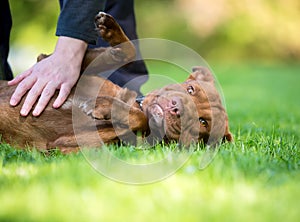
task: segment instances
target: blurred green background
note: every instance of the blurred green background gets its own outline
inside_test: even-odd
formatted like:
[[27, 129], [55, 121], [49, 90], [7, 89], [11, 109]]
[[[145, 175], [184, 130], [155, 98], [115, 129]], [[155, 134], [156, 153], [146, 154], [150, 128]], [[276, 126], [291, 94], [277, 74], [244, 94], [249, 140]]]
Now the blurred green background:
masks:
[[[235, 139], [235, 143], [222, 145], [218, 154], [210, 166], [203, 170], [197, 170], [202, 151], [194, 153], [186, 165], [169, 178], [160, 182], [144, 186], [129, 186], [111, 181], [95, 172], [80, 153], [66, 156], [59, 155], [47, 156], [36, 152], [18, 151], [7, 145], [0, 145], [0, 221], [231, 221], [299, 221], [300, 173], [300, 125], [299, 75], [300, 65], [300, 0], [135, 0], [139, 38], [163, 38], [179, 42], [198, 52], [212, 67], [218, 78], [226, 98], [230, 127]], [[40, 52], [51, 53], [56, 43], [55, 30], [59, 9], [58, 1], [22, 0], [10, 0], [14, 22], [11, 38], [10, 62], [16, 74], [32, 65]], [[177, 70], [164, 64], [147, 61], [150, 73], [174, 74]], [[116, 147], [116, 153], [132, 159], [138, 159], [140, 150]], [[176, 79], [181, 76], [176, 72]]]
[[[300, 30], [299, 26], [300, 16], [300, 1], [296, 0], [209, 0], [136, 0], [135, 4], [139, 38], [146, 38], [152, 37], [169, 39], [183, 44], [195, 50], [210, 63], [221, 62], [246, 62], [253, 61], [257, 62], [280, 63], [298, 62], [300, 58]], [[11, 47], [10, 62], [15, 72], [20, 72], [35, 62], [36, 55], [41, 52], [49, 53], [53, 51], [56, 40], [55, 33], [56, 23], [59, 12], [59, 6], [58, 1], [16, 0], [10, 1], [13, 18], [13, 28], [11, 36]]]

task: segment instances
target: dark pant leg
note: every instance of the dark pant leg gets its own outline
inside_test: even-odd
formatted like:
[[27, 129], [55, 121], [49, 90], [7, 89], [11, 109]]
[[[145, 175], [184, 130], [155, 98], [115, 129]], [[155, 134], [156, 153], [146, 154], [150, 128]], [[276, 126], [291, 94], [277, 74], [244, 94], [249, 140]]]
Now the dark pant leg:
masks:
[[12, 21], [9, 4], [8, 0], [1, 0], [0, 3], [0, 80], [11, 80], [13, 77], [11, 69], [7, 61], [9, 49], [9, 44], [10, 32], [12, 25]]
[[[105, 11], [113, 16], [120, 25], [130, 40], [134, 40], [138, 38], [136, 30], [136, 23], [134, 9], [134, 0], [108, 0], [106, 4]], [[139, 60], [131, 63], [119, 69], [110, 75], [108, 79], [122, 87], [124, 85], [128, 88], [134, 90], [140, 94], [140, 89], [141, 85], [147, 81], [148, 77], [148, 72], [145, 64], [143, 60]], [[107, 46], [109, 45], [100, 38], [99, 37], [97, 47], [102, 46]], [[137, 44], [137, 53], [140, 54], [139, 48]], [[137, 57], [140, 58], [140, 56]]]

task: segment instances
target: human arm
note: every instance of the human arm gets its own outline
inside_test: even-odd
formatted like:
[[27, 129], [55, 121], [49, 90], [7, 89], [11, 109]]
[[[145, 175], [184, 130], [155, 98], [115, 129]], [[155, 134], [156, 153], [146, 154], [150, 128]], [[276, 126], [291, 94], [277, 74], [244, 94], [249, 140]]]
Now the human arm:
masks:
[[60, 107], [68, 96], [72, 88], [79, 78], [81, 64], [88, 44], [96, 41], [97, 35], [94, 29], [94, 18], [98, 11], [104, 8], [105, 0], [61, 0], [61, 12], [58, 21], [57, 29], [56, 33], [59, 37], [53, 54], [47, 58], [37, 63], [8, 83], [10, 85], [18, 85], [10, 100], [11, 106], [16, 106], [21, 100], [28, 90], [25, 101], [20, 112], [22, 116], [27, 116], [36, 102], [37, 102], [32, 114], [36, 116], [40, 115], [54, 94], [56, 90], [59, 90], [59, 94], [53, 105], [54, 109]]

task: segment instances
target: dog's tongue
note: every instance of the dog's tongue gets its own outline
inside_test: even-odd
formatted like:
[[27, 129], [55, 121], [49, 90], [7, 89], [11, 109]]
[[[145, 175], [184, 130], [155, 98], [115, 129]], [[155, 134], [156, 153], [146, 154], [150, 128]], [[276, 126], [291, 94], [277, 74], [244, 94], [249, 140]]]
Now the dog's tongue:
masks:
[[150, 137], [153, 138], [155, 138], [156, 141], [158, 141], [162, 140], [165, 135], [164, 126], [164, 112], [162, 108], [157, 104], [153, 104], [147, 108], [148, 117], [149, 121], [149, 125], [151, 133]]

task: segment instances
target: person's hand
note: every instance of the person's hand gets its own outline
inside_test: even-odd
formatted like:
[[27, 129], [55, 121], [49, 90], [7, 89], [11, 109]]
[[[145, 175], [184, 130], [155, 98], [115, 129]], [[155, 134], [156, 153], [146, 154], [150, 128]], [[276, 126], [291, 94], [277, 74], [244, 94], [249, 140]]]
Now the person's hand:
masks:
[[22, 98], [26, 93], [28, 91], [26, 98], [20, 112], [21, 116], [27, 116], [36, 102], [37, 103], [32, 113], [35, 116], [39, 116], [43, 111], [54, 94], [57, 89], [59, 89], [59, 94], [53, 104], [53, 108], [59, 108], [67, 98], [72, 88], [78, 80], [80, 74], [81, 64], [88, 44], [81, 40], [67, 37], [59, 37], [54, 53], [52, 55], [37, 63], [32, 67], [18, 76], [14, 79], [8, 82], [9, 85], [18, 85], [10, 100], [10, 105], [15, 106], [20, 102]]

